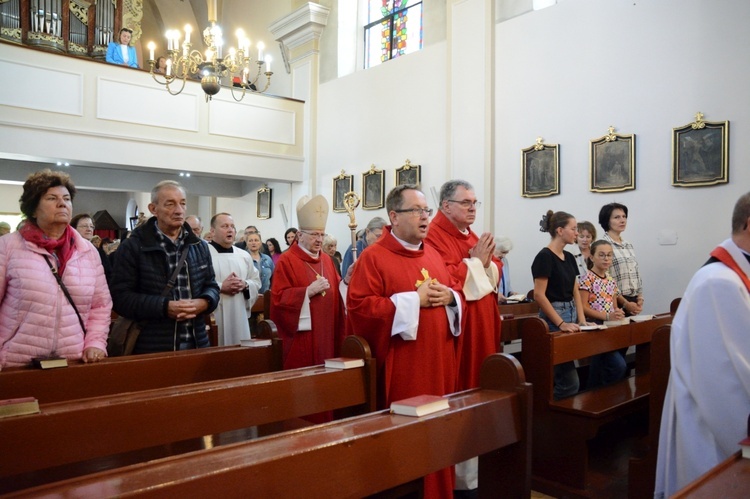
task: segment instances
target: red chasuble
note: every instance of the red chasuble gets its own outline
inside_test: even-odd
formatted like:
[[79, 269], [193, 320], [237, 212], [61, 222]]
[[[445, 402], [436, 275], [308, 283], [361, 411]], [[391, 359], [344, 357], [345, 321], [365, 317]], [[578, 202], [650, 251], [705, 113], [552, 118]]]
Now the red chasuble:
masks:
[[[368, 341], [378, 366], [378, 399], [380, 408], [389, 407], [391, 402], [423, 394], [442, 395], [455, 392], [455, 341], [450, 329], [445, 307], [420, 308], [416, 341], [404, 341], [400, 335], [390, 336], [396, 309], [390, 297], [396, 293], [416, 291], [416, 281], [424, 279], [422, 268], [441, 283], [457, 289], [440, 256], [433, 248], [423, 246], [423, 250], [413, 251], [404, 248], [392, 235], [389, 226], [384, 228], [384, 234], [359, 257], [349, 287], [347, 301], [349, 332], [362, 336]], [[425, 478], [425, 497], [452, 497], [453, 481], [452, 468], [447, 468]]]
[[[323, 364], [325, 359], [337, 356], [343, 339], [344, 324], [344, 309], [339, 290], [339, 277], [331, 259], [321, 253], [322, 258], [313, 258], [295, 243], [287, 251], [282, 254], [276, 265], [272, 278], [270, 318], [276, 325], [283, 342], [283, 369], [290, 369]], [[310, 299], [310, 308], [312, 329], [308, 331], [298, 331], [299, 318], [307, 286], [313, 282], [318, 274], [324, 276], [330, 283], [330, 287], [325, 293], [316, 295]]]
[[[457, 391], [478, 387], [481, 364], [488, 356], [501, 350], [500, 343], [501, 323], [497, 301], [497, 294], [493, 292], [479, 300], [465, 302], [467, 306], [462, 332], [457, 341], [458, 375]], [[442, 212], [440, 210], [430, 224], [425, 242], [439, 252], [454, 279], [461, 285], [465, 282], [468, 270], [462, 259], [469, 257], [469, 250], [477, 244], [479, 238], [470, 228], [468, 234], [462, 234]], [[499, 272], [502, 272], [502, 262], [493, 257]]]

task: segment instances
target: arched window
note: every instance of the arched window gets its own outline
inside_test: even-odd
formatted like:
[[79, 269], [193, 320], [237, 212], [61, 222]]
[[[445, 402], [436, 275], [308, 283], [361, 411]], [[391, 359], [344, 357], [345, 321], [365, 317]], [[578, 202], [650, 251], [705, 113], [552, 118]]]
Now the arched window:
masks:
[[368, 0], [368, 9], [367, 24], [364, 28], [365, 68], [372, 67], [386, 61], [421, 49], [423, 40], [422, 31], [422, 0]]

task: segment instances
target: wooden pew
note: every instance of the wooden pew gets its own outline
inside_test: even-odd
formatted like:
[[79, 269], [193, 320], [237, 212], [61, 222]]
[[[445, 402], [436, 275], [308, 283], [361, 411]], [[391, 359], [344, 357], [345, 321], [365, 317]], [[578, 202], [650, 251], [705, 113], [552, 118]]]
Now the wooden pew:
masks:
[[531, 301], [527, 301], [529, 302], [524, 302], [508, 304], [499, 304], [498, 307], [501, 314], [524, 315], [533, 314], [538, 315], [539, 309], [537, 302]]
[[[554, 495], [586, 495], [588, 466], [588, 442], [595, 437], [603, 425], [628, 414], [648, 408], [650, 388], [649, 356], [651, 336], [656, 328], [671, 321], [671, 316], [665, 314], [650, 321], [611, 328], [601, 331], [570, 333], [550, 333], [546, 323], [540, 319], [526, 319], [522, 325], [523, 347], [522, 363], [528, 379], [534, 386], [534, 424], [532, 478], [535, 490]], [[565, 362], [627, 347], [636, 344], [636, 358], [635, 375], [609, 385], [590, 390], [559, 400], [553, 400], [554, 366]]]
[[261, 326], [262, 336], [272, 340], [272, 346], [253, 348], [233, 346], [108, 358], [98, 363], [88, 364], [72, 361], [67, 368], [44, 370], [28, 367], [8, 368], [0, 371], [0, 399], [34, 396], [41, 404], [182, 385], [192, 383], [243, 376], [282, 370], [282, 344], [273, 321], [266, 321]]
[[342, 347], [342, 355], [365, 359], [365, 367], [343, 370], [327, 369], [321, 366], [163, 388], [41, 405], [41, 414], [0, 419], [0, 441], [5, 449], [15, 449], [0, 454], [0, 485], [7, 486], [17, 475], [69, 464], [166, 445], [185, 440], [287, 420], [327, 411], [349, 409], [342, 416], [372, 412], [375, 408], [375, 364], [365, 340], [355, 336], [349, 336]]
[[713, 499], [717, 498], [728, 499], [746, 499], [750, 488], [750, 460], [742, 457], [741, 452], [737, 452], [673, 495], [671, 499]]
[[479, 496], [528, 498], [530, 494], [529, 467], [531, 390], [517, 361], [508, 355], [494, 354], [484, 362], [481, 377], [481, 388], [449, 396], [450, 409], [419, 418], [400, 416], [383, 411], [252, 441], [145, 463], [24, 491], [19, 497], [53, 496], [58, 497], [94, 496], [103, 498], [128, 495], [170, 497], [304, 497], [308, 498], [363, 497], [406, 483], [479, 454]]
[[653, 496], [656, 472], [656, 466], [660, 427], [664, 400], [669, 378], [671, 364], [670, 353], [670, 337], [671, 325], [665, 325], [656, 329], [653, 333], [650, 348], [650, 366], [649, 425], [645, 453], [642, 457], [630, 459], [628, 471], [628, 498], [635, 499]]
[[[264, 318], [270, 320], [270, 291], [267, 291], [263, 294], [259, 294], [256, 301], [251, 308], [251, 316], [248, 320], [252, 337], [256, 337], [258, 334], [260, 323]], [[218, 335], [218, 330], [213, 313], [206, 315], [206, 323], [208, 327], [209, 342], [211, 346], [219, 346]]]

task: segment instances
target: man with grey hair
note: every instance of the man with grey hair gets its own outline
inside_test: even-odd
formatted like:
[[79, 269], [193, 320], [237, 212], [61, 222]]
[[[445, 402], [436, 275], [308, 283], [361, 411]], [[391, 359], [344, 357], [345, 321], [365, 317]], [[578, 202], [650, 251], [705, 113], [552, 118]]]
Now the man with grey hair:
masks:
[[219, 302], [219, 292], [207, 244], [195, 235], [185, 221], [186, 197], [184, 188], [175, 181], [162, 181], [153, 188], [148, 208], [153, 216], [147, 222], [133, 230], [132, 235], [121, 243], [114, 262], [111, 292], [115, 311], [122, 316], [141, 323], [142, 327], [133, 353], [148, 353], [208, 347], [209, 343], [203, 315], [213, 312]]
[[658, 449], [655, 497], [669, 497], [735, 453], [741, 440], [747, 437], [747, 423], [750, 410], [750, 342], [747, 334], [750, 329], [750, 193], [746, 193], [736, 203], [732, 214], [732, 236], [714, 249], [708, 262], [696, 272], [688, 285], [672, 322], [670, 340], [671, 371], [663, 407]]
[[[457, 391], [478, 387], [481, 364], [490, 355], [500, 350], [499, 342], [501, 325], [496, 293], [502, 265], [494, 256], [495, 243], [492, 233], [484, 232], [480, 237], [469, 228], [475, 221], [477, 209], [481, 206], [470, 183], [463, 180], [452, 180], [443, 184], [440, 191], [440, 202], [439, 211], [431, 222], [425, 243], [436, 249], [443, 259], [452, 277], [461, 284], [467, 304], [467, 311], [463, 334], [458, 339], [457, 357], [458, 363]], [[469, 490], [477, 488], [477, 462], [473, 460], [456, 465], [456, 487], [460, 490]]]
[[192, 231], [197, 237], [201, 238], [203, 232], [203, 228], [202, 223], [199, 217], [195, 215], [189, 215], [185, 221], [190, 227]]
[[[383, 228], [389, 223], [381, 217], [374, 217], [366, 226], [364, 235], [357, 240], [357, 257], [360, 257], [365, 249], [376, 241], [383, 234]], [[353, 246], [350, 244], [344, 255], [341, 270], [341, 275], [346, 277], [349, 267], [354, 263], [353, 254]]]

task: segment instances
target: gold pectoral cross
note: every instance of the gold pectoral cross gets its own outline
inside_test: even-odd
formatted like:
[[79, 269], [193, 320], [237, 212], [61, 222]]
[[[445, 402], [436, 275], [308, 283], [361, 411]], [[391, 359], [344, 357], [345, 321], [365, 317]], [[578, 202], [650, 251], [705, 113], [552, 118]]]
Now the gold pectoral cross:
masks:
[[420, 280], [418, 279], [415, 284], [415, 287], [418, 288], [425, 282], [427, 281], [431, 281], [431, 283], [438, 283], [437, 279], [431, 278], [433, 279], [430, 278], [429, 273], [426, 269], [422, 268], [421, 270], [421, 274], [423, 278], [423, 279]]
[[[323, 279], [323, 276], [319, 274], [316, 273], [316, 280], [319, 279]], [[323, 291], [321, 292], [321, 296], [325, 296], [327, 292]]]

